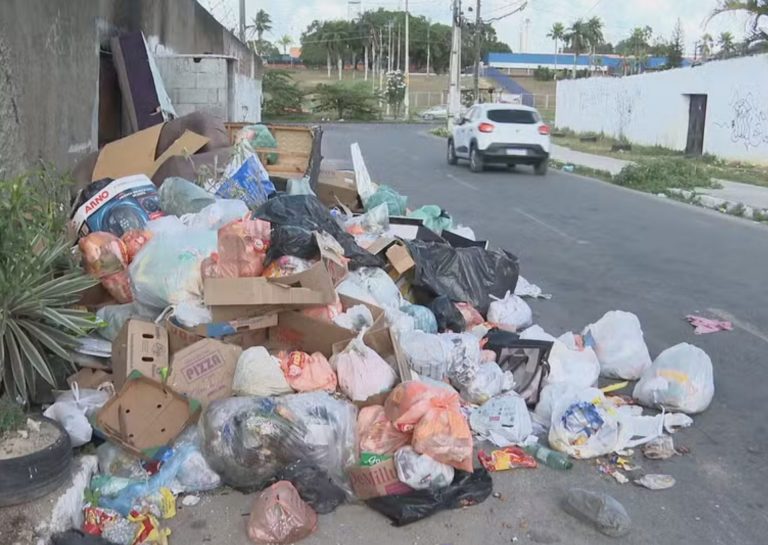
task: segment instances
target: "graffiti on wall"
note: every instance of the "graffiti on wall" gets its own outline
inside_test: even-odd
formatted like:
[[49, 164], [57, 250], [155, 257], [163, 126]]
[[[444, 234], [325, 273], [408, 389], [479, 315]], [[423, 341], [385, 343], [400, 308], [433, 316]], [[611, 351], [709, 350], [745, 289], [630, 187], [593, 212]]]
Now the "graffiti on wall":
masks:
[[608, 128], [607, 132], [612, 133], [616, 136], [623, 136], [631, 124], [636, 108], [636, 104], [640, 94], [638, 88], [625, 85], [618, 88], [610, 88], [604, 85], [598, 87], [584, 90], [579, 93], [579, 108], [580, 112], [596, 119], [603, 119]]
[[761, 102], [758, 95], [751, 91], [745, 93], [739, 90], [735, 90], [731, 104], [730, 118], [724, 121], [714, 123], [719, 127], [729, 131], [731, 142], [743, 144], [747, 150], [768, 144], [768, 101]]

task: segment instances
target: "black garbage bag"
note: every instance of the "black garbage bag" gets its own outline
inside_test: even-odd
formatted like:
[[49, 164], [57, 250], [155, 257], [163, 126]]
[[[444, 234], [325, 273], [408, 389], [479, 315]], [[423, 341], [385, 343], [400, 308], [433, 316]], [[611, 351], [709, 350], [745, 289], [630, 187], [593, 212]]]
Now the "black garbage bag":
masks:
[[525, 399], [528, 405], [535, 405], [538, 401], [545, 381], [550, 372], [549, 357], [554, 342], [541, 340], [521, 340], [517, 334], [500, 329], [494, 328], [485, 335], [485, 349], [494, 351], [496, 355], [496, 361], [503, 371], [510, 371], [514, 378], [514, 385], [513, 389]]
[[485, 315], [491, 302], [490, 294], [503, 299], [507, 291], [514, 292], [519, 274], [519, 268], [516, 256], [506, 251], [498, 249], [489, 250], [479, 247], [455, 248], [446, 244], [416, 240], [406, 243], [416, 265], [412, 284], [417, 303], [427, 305], [435, 296], [444, 295], [456, 302], [467, 302], [476, 308], [481, 314]]
[[252, 217], [269, 221], [275, 226], [293, 226], [300, 227], [309, 231], [324, 231], [334, 237], [344, 249], [346, 257], [350, 259], [350, 269], [356, 269], [362, 267], [384, 267], [382, 260], [358, 246], [353, 236], [344, 231], [331, 215], [327, 208], [313, 195], [279, 195], [263, 203], [254, 213]]
[[297, 490], [301, 498], [306, 502], [319, 514], [326, 514], [333, 511], [347, 500], [347, 495], [344, 489], [337, 485], [331, 477], [322, 469], [311, 463], [303, 461], [298, 461], [278, 472], [275, 481], [284, 480], [290, 481]]
[[367, 500], [366, 504], [391, 520], [394, 526], [403, 526], [426, 518], [441, 510], [454, 509], [481, 503], [487, 499], [492, 492], [493, 484], [490, 474], [483, 468], [478, 468], [472, 473], [456, 470], [452, 484], [445, 488], [436, 490], [419, 490], [409, 494], [384, 496]]
[[429, 306], [436, 318], [439, 332], [451, 331], [458, 333], [465, 331], [466, 327], [465, 319], [454, 303], [446, 295], [442, 295], [435, 298]]
[[320, 252], [312, 232], [301, 227], [289, 225], [281, 225], [274, 227], [271, 231], [271, 238], [270, 245], [266, 254], [268, 264], [283, 256], [293, 256], [305, 259], [314, 259], [319, 257]]
[[76, 529], [70, 529], [63, 532], [53, 534], [50, 539], [51, 545], [115, 545], [113, 542], [99, 536], [95, 536], [88, 534]]

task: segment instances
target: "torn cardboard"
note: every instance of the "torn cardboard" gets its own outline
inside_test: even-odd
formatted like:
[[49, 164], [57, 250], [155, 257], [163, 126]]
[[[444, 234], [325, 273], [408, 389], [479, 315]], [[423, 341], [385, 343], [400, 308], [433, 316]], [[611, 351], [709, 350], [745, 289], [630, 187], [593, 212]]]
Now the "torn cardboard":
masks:
[[113, 344], [112, 353], [112, 367], [114, 384], [117, 389], [122, 388], [128, 376], [134, 371], [138, 371], [143, 375], [158, 381], [162, 380], [162, 370], [168, 366], [169, 356], [168, 332], [152, 322], [133, 318], [127, 321], [123, 326]]
[[415, 267], [415, 263], [408, 249], [401, 242], [397, 242], [386, 249], [386, 255], [388, 262], [392, 268], [397, 273], [397, 277], [401, 276], [410, 270]]
[[96, 425], [107, 438], [135, 455], [150, 459], [156, 458], [181, 434], [184, 429], [198, 418], [200, 411], [200, 405], [197, 401], [189, 400], [166, 386], [146, 377], [134, 373], [117, 395], [109, 400], [99, 412], [96, 419]]
[[319, 200], [326, 206], [331, 207], [342, 205], [349, 208], [352, 212], [362, 211], [362, 207], [356, 185], [354, 172], [344, 171], [322, 171], [321, 169], [315, 190]]
[[199, 401], [204, 408], [214, 400], [230, 396], [232, 392], [232, 383], [238, 359], [242, 352], [242, 348], [213, 339], [204, 339], [180, 351], [173, 356], [167, 384], [177, 392]]
[[372, 466], [355, 466], [347, 470], [351, 485], [356, 497], [361, 500], [383, 496], [405, 494], [412, 492], [410, 487], [398, 479], [394, 459], [390, 458]]
[[190, 345], [207, 338], [216, 338], [227, 344], [236, 345], [244, 349], [265, 344], [267, 337], [267, 329], [278, 324], [277, 313], [263, 316], [240, 320], [236, 320], [199, 325], [191, 328], [187, 328], [177, 323], [171, 315], [165, 319], [164, 326], [168, 332], [169, 344], [169, 349], [171, 356]]
[[70, 387], [76, 383], [80, 389], [95, 389], [105, 382], [112, 382], [113, 380], [112, 374], [104, 370], [88, 368], [83, 368], [67, 378], [67, 383]]

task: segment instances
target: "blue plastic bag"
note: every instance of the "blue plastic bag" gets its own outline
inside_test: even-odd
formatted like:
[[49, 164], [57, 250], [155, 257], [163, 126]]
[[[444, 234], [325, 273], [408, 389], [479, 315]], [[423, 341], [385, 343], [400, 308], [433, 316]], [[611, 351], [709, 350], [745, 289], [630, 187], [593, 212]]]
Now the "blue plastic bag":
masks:
[[231, 160], [224, 173], [222, 180], [215, 189], [215, 195], [223, 198], [243, 200], [250, 208], [258, 206], [267, 200], [276, 190], [258, 156], [244, 146], [235, 147]]
[[429, 308], [419, 305], [407, 304], [400, 307], [400, 311], [405, 313], [413, 317], [415, 328], [426, 333], [434, 334], [438, 332], [438, 324], [434, 313]]

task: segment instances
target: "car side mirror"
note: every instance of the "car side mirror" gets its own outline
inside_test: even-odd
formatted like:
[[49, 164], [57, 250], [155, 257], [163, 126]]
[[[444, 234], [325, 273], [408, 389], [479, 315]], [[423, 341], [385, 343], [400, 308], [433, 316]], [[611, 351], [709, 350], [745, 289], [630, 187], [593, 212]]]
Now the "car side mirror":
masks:
[[460, 125], [466, 124], [467, 120], [465, 117], [461, 116], [458, 119], [457, 124]]

